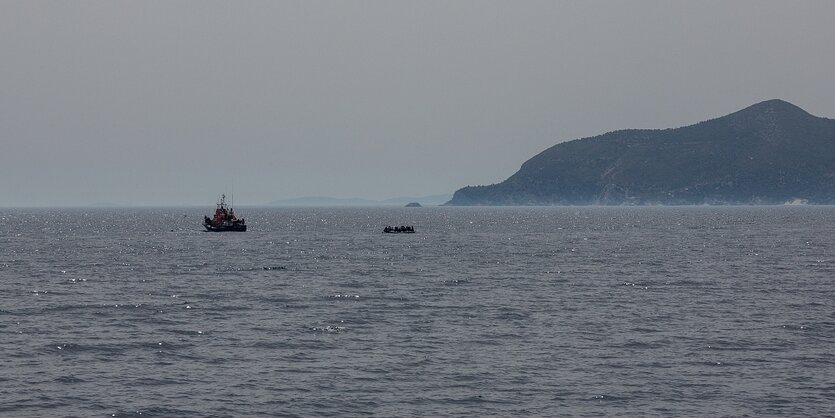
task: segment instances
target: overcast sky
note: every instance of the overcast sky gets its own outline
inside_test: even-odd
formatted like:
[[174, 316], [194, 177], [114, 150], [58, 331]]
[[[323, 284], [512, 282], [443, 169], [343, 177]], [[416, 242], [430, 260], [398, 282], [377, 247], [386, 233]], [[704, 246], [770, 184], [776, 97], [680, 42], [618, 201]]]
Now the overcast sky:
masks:
[[83, 205], [105, 202], [127, 205], [212, 205], [221, 192], [234, 191], [237, 204], [262, 204], [273, 200], [312, 195], [379, 199], [453, 192], [462, 186], [500, 182], [515, 172], [525, 160], [555, 143], [619, 129], [677, 127], [726, 114], [766, 99], [783, 98], [819, 116], [835, 117], [835, 1], [636, 1], [223, 1], [0, 1], [0, 206]]

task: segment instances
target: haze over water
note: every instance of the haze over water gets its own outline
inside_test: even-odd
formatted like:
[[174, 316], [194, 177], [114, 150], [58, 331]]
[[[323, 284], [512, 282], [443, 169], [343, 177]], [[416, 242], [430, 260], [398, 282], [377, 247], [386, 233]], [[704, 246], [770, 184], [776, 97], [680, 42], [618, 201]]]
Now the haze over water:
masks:
[[463, 186], [497, 184], [515, 173], [524, 162], [555, 144], [617, 130], [675, 128], [722, 116], [764, 100], [784, 99], [815, 115], [833, 118], [835, 82], [830, 70], [835, 67], [835, 1], [736, 0], [528, 1], [482, 0], [373, 0], [360, 2], [183, 0], [174, 2], [89, 0], [69, 2], [6, 0], [0, 16], [0, 179], [0, 206], [86, 206], [102, 202], [125, 206], [170, 206], [211, 204], [219, 193], [234, 191], [238, 204], [253, 205], [307, 196], [382, 199], [451, 193]]
[[[337, 415], [579, 415], [818, 416], [832, 413], [835, 396], [835, 301], [832, 280], [835, 275], [835, 207], [694, 207], [688, 208], [558, 207], [516, 208], [238, 209], [251, 229], [245, 233], [205, 233], [198, 223], [210, 209], [10, 209], [0, 215], [0, 414], [12, 416], [74, 415], [78, 416]], [[415, 225], [416, 235], [380, 234], [383, 225]]]

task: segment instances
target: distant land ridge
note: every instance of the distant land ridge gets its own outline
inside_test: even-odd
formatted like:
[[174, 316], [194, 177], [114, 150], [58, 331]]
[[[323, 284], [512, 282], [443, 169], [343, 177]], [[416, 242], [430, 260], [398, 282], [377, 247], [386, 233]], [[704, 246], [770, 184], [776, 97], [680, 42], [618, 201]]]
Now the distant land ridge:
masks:
[[456, 191], [447, 205], [694, 205], [751, 204], [835, 204], [835, 120], [814, 116], [784, 100], [769, 100], [722, 117], [679, 128], [654, 130], [638, 129], [623, 130], [557, 144], [526, 161], [516, 173], [501, 183], [485, 186], [468, 186]]
[[339, 198], [315, 196], [278, 200], [272, 201], [267, 204], [273, 206], [296, 207], [366, 207], [389, 206], [402, 206], [411, 202], [419, 202], [423, 205], [432, 206], [436, 206], [441, 205], [450, 200], [452, 196], [450, 193], [418, 197], [401, 197], [382, 200], [374, 200], [358, 198]]

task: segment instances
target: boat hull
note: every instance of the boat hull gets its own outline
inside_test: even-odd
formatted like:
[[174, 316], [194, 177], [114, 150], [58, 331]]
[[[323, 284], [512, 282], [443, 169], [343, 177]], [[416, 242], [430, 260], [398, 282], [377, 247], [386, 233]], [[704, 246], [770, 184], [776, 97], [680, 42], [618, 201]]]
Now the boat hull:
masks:
[[208, 232], [245, 232], [247, 229], [246, 224], [242, 225], [241, 224], [235, 225], [223, 225], [215, 226], [205, 224], [203, 225]]

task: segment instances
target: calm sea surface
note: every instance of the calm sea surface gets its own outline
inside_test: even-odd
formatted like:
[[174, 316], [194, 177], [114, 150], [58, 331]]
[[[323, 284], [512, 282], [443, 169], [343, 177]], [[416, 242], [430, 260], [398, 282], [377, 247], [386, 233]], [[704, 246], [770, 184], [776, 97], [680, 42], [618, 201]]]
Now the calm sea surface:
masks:
[[[202, 233], [201, 218], [213, 208], [194, 209], [10, 209], [0, 213], [0, 416], [237, 416], [272, 415], [325, 416], [377, 415], [382, 416], [497, 415], [830, 416], [835, 414], [835, 207], [607, 208], [505, 208], [239, 209], [250, 227], [247, 233]], [[417, 234], [381, 234], [386, 225], [415, 225]]]

